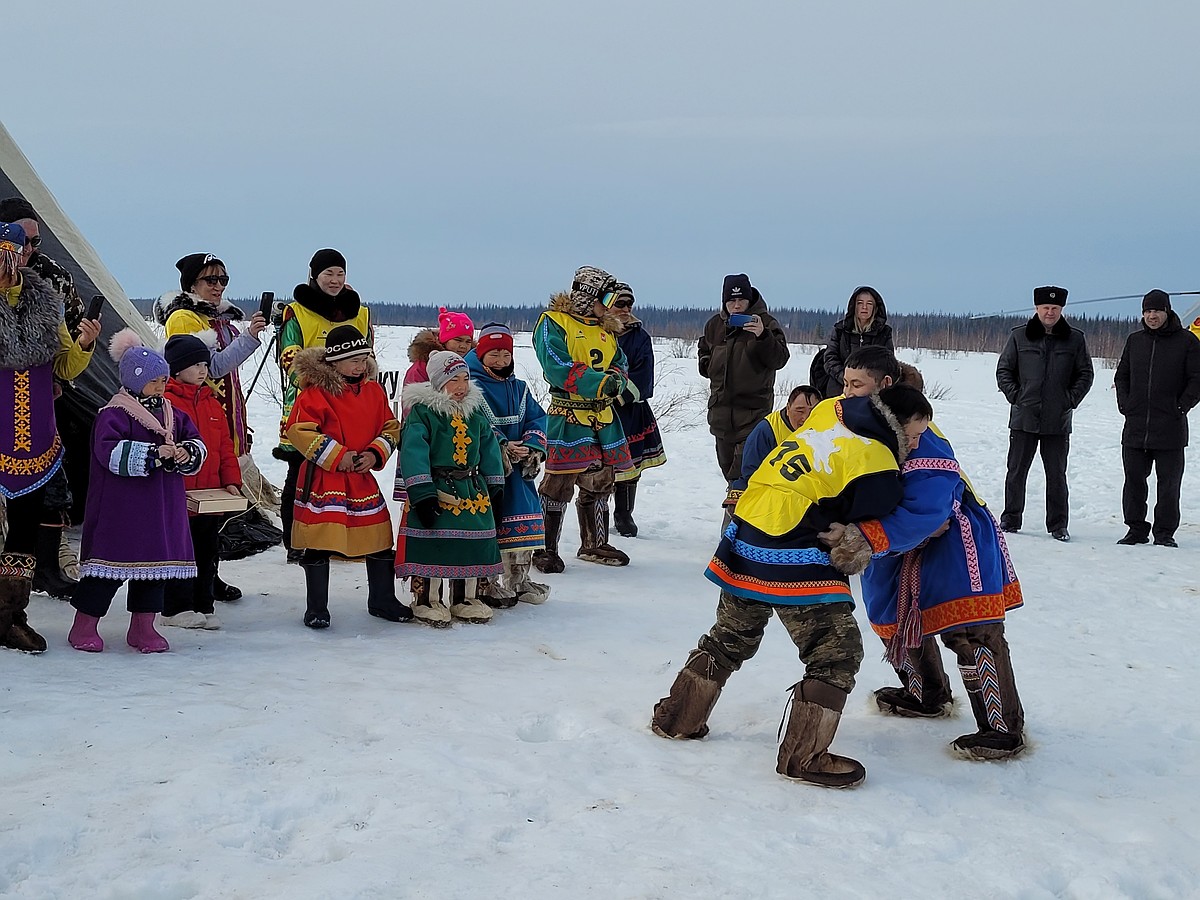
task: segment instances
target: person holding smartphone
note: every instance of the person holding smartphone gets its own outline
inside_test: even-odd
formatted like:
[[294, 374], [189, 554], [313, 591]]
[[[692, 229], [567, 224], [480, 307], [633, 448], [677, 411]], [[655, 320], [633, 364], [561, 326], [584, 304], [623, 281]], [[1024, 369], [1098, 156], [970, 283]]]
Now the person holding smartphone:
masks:
[[[223, 296], [230, 279], [223, 261], [211, 253], [192, 253], [178, 260], [176, 266], [180, 273], [181, 290], [167, 292], [154, 304], [154, 318], [165, 327], [167, 339], [177, 335], [210, 333], [215, 335], [207, 381], [223, 411], [233, 444], [233, 455], [238, 458], [250, 451], [251, 437], [247, 423], [246, 402], [237, 369], [260, 347], [260, 336], [267, 324], [266, 319], [257, 311], [246, 321], [244, 312]], [[215, 577], [215, 595], [218, 600], [233, 601], [241, 597], [240, 589], [224, 582], [217, 573]]]
[[723, 285], [721, 310], [707, 322], [698, 345], [699, 373], [710, 381], [708, 416], [710, 431], [715, 439], [718, 464], [727, 483], [740, 478], [742, 448], [751, 431], [773, 409], [776, 372], [786, 365], [790, 355], [785, 334], [774, 317], [770, 315], [762, 295], [745, 274], [726, 275]]

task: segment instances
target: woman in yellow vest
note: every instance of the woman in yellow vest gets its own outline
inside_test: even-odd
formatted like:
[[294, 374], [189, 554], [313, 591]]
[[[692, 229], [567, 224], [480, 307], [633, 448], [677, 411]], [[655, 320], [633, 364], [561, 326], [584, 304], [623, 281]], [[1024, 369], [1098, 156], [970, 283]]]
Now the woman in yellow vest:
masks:
[[281, 515], [289, 562], [298, 562], [299, 554], [293, 551], [291, 544], [291, 528], [298, 476], [304, 456], [289, 443], [286, 434], [287, 423], [298, 393], [298, 385], [291, 371], [297, 352], [313, 347], [324, 347], [327, 333], [339, 324], [351, 324], [374, 345], [368, 310], [354, 290], [346, 284], [346, 260], [338, 250], [326, 248], [316, 252], [310, 262], [310, 277], [307, 283], [295, 286], [292, 302], [284, 310], [280, 336], [279, 362], [285, 378], [279, 444], [273, 452], [274, 457], [288, 463], [288, 471], [282, 491]]

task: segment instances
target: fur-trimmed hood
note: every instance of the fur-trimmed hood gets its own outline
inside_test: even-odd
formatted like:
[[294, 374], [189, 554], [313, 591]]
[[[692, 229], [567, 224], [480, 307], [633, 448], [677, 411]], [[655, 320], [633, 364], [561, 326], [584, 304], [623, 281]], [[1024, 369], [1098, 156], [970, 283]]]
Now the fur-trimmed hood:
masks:
[[438, 332], [432, 329], [425, 329], [415, 334], [408, 348], [408, 358], [411, 363], [427, 363], [430, 356], [433, 352], [446, 349], [439, 339]]
[[547, 310], [556, 312], [565, 313], [581, 322], [591, 325], [599, 324], [605, 331], [618, 336], [625, 327], [618, 317], [607, 311], [602, 318], [588, 317], [581, 316], [574, 312], [572, 300], [569, 292], [559, 292], [552, 295]]
[[172, 313], [180, 309], [194, 312], [207, 318], [222, 318], [236, 321], [245, 319], [244, 312], [224, 298], [218, 306], [205, 301], [195, 294], [185, 291], [176, 290], [166, 292], [156, 300], [153, 306], [153, 318], [157, 324], [164, 325]]
[[858, 435], [880, 441], [886, 445], [896, 457], [898, 465], [902, 466], [908, 455], [908, 443], [904, 428], [890, 408], [885, 405], [876, 391], [866, 398], [857, 397], [843, 398], [833, 401], [840, 405], [839, 417], [846, 427]]
[[[291, 370], [301, 390], [310, 386], [316, 386], [335, 396], [341, 394], [347, 386], [347, 382], [325, 358], [325, 347], [313, 347], [299, 351], [294, 358]], [[376, 381], [378, 377], [378, 365], [374, 357], [368, 357], [364, 381]]]
[[461, 403], [454, 401], [446, 392], [435, 389], [429, 382], [416, 382], [405, 386], [402, 392], [402, 406], [407, 410], [419, 405], [427, 407], [437, 414], [447, 418], [457, 413], [465, 418], [482, 408], [486, 401], [480, 388], [471, 382], [468, 393]]

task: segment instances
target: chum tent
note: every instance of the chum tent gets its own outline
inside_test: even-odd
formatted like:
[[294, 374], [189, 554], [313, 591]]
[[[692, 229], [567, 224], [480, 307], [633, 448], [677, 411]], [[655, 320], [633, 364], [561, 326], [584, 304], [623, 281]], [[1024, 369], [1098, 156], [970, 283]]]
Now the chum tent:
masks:
[[148, 344], [158, 340], [92, 246], [82, 235], [37, 174], [4, 125], [0, 121], [0, 199], [22, 197], [34, 207], [40, 220], [41, 251], [71, 273], [78, 291], [85, 304], [96, 294], [101, 294], [107, 299], [102, 315], [102, 333], [88, 369], [67, 388], [56, 404], [56, 415], [60, 433], [67, 450], [66, 462], [71, 483], [76, 489], [76, 521], [81, 520], [83, 493], [80, 489], [87, 481], [90, 431], [98, 409], [110, 399], [119, 386], [116, 364], [106, 351], [108, 340], [116, 332], [126, 327], [135, 328]]

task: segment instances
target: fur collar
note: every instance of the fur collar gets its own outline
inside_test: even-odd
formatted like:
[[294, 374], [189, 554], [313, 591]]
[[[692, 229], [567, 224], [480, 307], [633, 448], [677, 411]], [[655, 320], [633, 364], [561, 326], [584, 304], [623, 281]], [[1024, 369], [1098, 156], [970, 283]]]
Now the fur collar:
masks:
[[903, 426], [889, 407], [884, 404], [879, 397], [878, 393], [871, 393], [870, 398], [872, 407], [891, 429], [896, 441], [895, 449], [898, 465], [902, 467], [908, 456], [909, 451], [908, 444], [908, 439]]
[[599, 319], [589, 316], [581, 316], [574, 312], [570, 295], [567, 291], [553, 294], [547, 308], [549, 311], [567, 314], [584, 324], [591, 325], [599, 325], [603, 330], [618, 336], [625, 327], [618, 317], [609, 312]]
[[[1026, 335], [1030, 341], [1039, 340], [1046, 336], [1047, 330], [1035, 313], [1025, 327]], [[1061, 338], [1066, 338], [1070, 336], [1072, 329], [1064, 315], [1055, 324], [1050, 331], [1051, 335]]]
[[439, 339], [438, 332], [431, 329], [425, 329], [415, 334], [408, 348], [408, 358], [411, 363], [428, 362], [429, 357], [433, 352], [446, 349]]
[[334, 298], [328, 295], [317, 287], [304, 283], [296, 286], [293, 292], [294, 301], [314, 313], [331, 322], [353, 322], [359, 314], [361, 305], [360, 296], [347, 285]]
[[416, 382], [405, 386], [402, 393], [402, 404], [406, 409], [421, 405], [425, 406], [435, 413], [448, 418], [456, 413], [466, 418], [482, 407], [485, 402], [482, 392], [478, 386], [472, 383], [467, 395], [461, 403], [454, 401], [443, 391], [435, 390], [430, 382]]
[[15, 370], [30, 369], [52, 362], [59, 348], [58, 326], [63, 316], [62, 301], [47, 282], [25, 267], [21, 270], [22, 284], [19, 303], [14, 308], [0, 295], [0, 367]]
[[[314, 385], [335, 396], [341, 395], [348, 385], [344, 377], [340, 375], [333, 366], [325, 361], [325, 347], [313, 347], [299, 351], [294, 358], [291, 371], [301, 390]], [[373, 357], [369, 357], [367, 371], [363, 381], [377, 381], [378, 365]]]
[[153, 318], [160, 325], [164, 325], [172, 313], [181, 309], [193, 312], [210, 319], [221, 318], [235, 320], [241, 320], [245, 318], [244, 312], [223, 298], [219, 306], [205, 301], [195, 294], [184, 291], [169, 291], [158, 298], [153, 305]]

